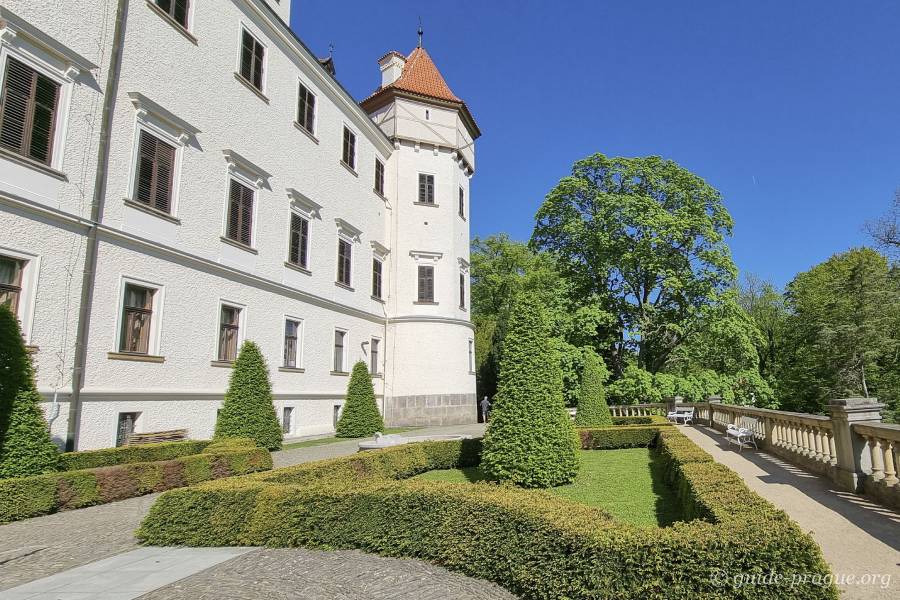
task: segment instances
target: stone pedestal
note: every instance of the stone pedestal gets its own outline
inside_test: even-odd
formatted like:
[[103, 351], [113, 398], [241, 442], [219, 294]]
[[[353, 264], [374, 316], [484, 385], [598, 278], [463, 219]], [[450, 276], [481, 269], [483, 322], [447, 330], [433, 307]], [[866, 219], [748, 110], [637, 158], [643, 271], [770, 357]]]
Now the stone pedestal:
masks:
[[860, 422], [881, 423], [881, 409], [885, 406], [878, 402], [876, 398], [848, 398], [829, 401], [828, 411], [832, 421], [837, 464], [836, 482], [847, 491], [856, 492], [861, 489], [867, 473], [872, 471], [871, 457], [866, 445], [866, 440], [852, 432], [851, 424]]

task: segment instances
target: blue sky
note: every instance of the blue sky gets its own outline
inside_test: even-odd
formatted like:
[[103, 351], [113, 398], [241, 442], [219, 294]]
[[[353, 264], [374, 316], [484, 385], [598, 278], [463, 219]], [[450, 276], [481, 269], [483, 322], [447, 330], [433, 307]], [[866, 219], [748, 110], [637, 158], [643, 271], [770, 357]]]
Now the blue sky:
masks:
[[381, 82], [376, 60], [388, 50], [410, 51], [416, 44], [417, 17], [423, 17], [425, 46], [455, 93], [467, 101], [484, 134], [477, 143], [477, 170], [472, 183], [472, 234], [483, 236], [502, 231], [521, 241], [530, 238], [534, 214], [548, 191], [569, 172], [573, 162], [597, 151], [610, 155], [662, 155], [697, 173], [721, 191], [737, 226], [730, 244], [739, 268], [782, 284], [834, 253], [869, 242], [862, 230], [864, 222], [886, 212], [900, 178], [900, 6], [889, 2], [755, 1], [738, 2], [700, 1], [539, 2], [535, 1], [371, 2], [294, 0], [292, 27], [313, 50], [323, 55], [333, 42], [339, 79], [357, 99], [367, 96]]

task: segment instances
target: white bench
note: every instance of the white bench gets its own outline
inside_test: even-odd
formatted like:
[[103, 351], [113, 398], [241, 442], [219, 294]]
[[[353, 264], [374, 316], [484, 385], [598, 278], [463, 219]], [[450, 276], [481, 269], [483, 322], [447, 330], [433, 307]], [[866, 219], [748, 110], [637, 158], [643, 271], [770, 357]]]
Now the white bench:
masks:
[[680, 422], [684, 424], [693, 423], [693, 418], [695, 410], [694, 406], [688, 407], [676, 407], [675, 410], [668, 413], [667, 418], [671, 421], [678, 423]]
[[726, 437], [730, 443], [739, 445], [740, 452], [746, 444], [749, 448], [750, 443], [754, 448], [758, 450], [754, 432], [758, 424], [758, 419], [751, 417], [740, 417], [738, 424], [728, 424], [726, 431]]

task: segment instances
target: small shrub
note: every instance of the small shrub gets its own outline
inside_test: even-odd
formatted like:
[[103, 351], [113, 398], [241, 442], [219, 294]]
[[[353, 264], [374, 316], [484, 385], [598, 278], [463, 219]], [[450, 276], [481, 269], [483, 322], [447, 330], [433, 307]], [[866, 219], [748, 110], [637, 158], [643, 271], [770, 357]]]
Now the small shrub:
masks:
[[592, 351], [586, 351], [575, 419], [575, 427], [608, 427], [614, 424], [606, 401], [604, 385], [610, 374], [601, 358]]
[[556, 350], [552, 344], [546, 311], [540, 301], [528, 294], [521, 294], [516, 300], [504, 340], [497, 393], [484, 440], [481, 466], [488, 477], [526, 487], [551, 487], [573, 481], [578, 471], [578, 440], [563, 401], [560, 366]]
[[214, 441], [226, 438], [252, 438], [259, 447], [275, 450], [282, 449], [282, 434], [273, 403], [272, 390], [266, 362], [258, 346], [254, 342], [247, 340], [242, 345], [231, 375], [229, 386], [216, 422]]
[[39, 405], [41, 398], [35, 386], [33, 367], [26, 351], [18, 321], [6, 305], [0, 305], [0, 479], [34, 475], [56, 471], [58, 463], [58, 450], [51, 440], [47, 423]]
[[359, 361], [354, 365], [348, 385], [346, 398], [341, 416], [336, 426], [336, 436], [344, 438], [357, 438], [371, 436], [385, 428], [382, 416], [379, 412], [372, 383], [371, 376], [365, 362]]

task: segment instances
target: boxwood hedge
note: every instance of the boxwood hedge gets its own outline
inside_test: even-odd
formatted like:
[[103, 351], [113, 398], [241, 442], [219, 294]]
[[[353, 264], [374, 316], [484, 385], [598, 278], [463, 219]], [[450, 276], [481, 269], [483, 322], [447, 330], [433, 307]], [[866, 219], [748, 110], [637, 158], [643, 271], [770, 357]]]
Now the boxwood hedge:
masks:
[[[644, 528], [617, 521], [600, 509], [584, 506], [547, 492], [486, 483], [460, 484], [406, 479], [429, 469], [470, 466], [478, 462], [478, 441], [421, 443], [308, 464], [170, 491], [159, 498], [137, 533], [141, 540], [152, 544], [206, 546], [229, 545], [263, 545], [277, 547], [356, 548], [388, 556], [419, 558], [499, 584], [523, 598], [754, 598], [787, 599], [838, 598], [817, 544], [782, 512], [748, 489], [737, 475], [715, 462], [673, 427], [629, 427], [631, 439], [655, 433], [652, 442], [690, 520], [665, 528]], [[730, 585], [752, 575], [759, 577], [773, 572], [783, 578], [779, 585]], [[594, 432], [581, 440], [594, 440]]]
[[266, 449], [243, 445], [238, 441], [216, 447], [207, 446], [203, 453], [149, 462], [135, 462], [26, 477], [0, 480], [0, 523], [8, 522], [50, 513], [104, 503], [195, 484], [208, 480], [272, 469], [271, 456]]
[[210, 444], [210, 440], [189, 440], [185, 441], [153, 443], [149, 444], [64, 453], [59, 456], [59, 469], [65, 471], [86, 469], [139, 462], [146, 462], [166, 460], [199, 453]]

